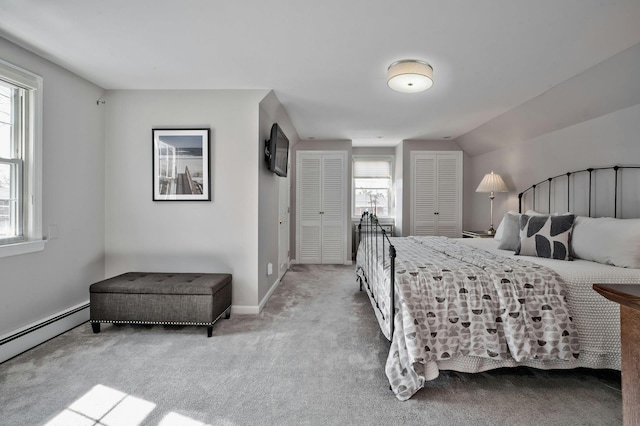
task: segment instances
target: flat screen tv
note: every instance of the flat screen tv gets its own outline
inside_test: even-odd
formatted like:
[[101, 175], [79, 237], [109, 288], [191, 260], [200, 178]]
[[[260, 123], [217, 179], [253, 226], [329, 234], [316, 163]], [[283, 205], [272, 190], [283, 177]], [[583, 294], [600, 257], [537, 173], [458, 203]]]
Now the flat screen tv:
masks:
[[269, 140], [265, 141], [265, 159], [268, 169], [278, 175], [283, 177], [287, 176], [289, 140], [276, 122], [272, 126]]

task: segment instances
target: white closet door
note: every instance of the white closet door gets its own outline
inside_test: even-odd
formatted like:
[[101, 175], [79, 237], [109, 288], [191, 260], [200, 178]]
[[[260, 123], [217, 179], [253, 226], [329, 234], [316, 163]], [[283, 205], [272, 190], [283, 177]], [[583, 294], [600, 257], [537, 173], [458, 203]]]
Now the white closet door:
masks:
[[431, 154], [424, 154], [412, 153], [411, 176], [411, 182], [412, 206], [411, 235], [437, 235], [437, 195], [436, 156]]
[[462, 232], [462, 197], [462, 152], [411, 152], [411, 159], [411, 235], [438, 235], [459, 238]]
[[339, 154], [328, 154], [322, 156], [322, 208], [321, 212], [322, 230], [322, 263], [328, 264], [343, 263], [345, 258], [345, 244], [344, 239], [345, 233], [344, 229], [345, 207], [346, 183], [344, 174], [345, 164], [344, 156]]
[[437, 156], [437, 207], [438, 235], [454, 238], [459, 238], [461, 235], [460, 201], [461, 181], [460, 177], [459, 156], [455, 154], [441, 154]]
[[322, 160], [320, 156], [308, 154], [300, 154], [297, 169], [298, 218], [299, 222], [298, 233], [298, 262], [303, 263], [321, 263], [322, 259], [321, 246], [322, 248], [321, 233], [321, 192]]

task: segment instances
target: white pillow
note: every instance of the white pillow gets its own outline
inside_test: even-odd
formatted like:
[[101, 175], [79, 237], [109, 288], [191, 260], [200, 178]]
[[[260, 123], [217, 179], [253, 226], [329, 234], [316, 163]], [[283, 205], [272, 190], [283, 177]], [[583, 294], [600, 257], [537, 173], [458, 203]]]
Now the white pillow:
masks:
[[502, 224], [503, 226], [503, 232], [498, 249], [501, 249], [515, 251], [518, 247], [520, 243], [520, 220], [522, 215], [518, 213], [506, 213], [503, 218]]
[[508, 214], [515, 214], [519, 215], [519, 213], [518, 212], [514, 210], [510, 210], [504, 215], [495, 233], [494, 238], [494, 239], [498, 241], [502, 241], [504, 233], [504, 228], [505, 216]]
[[574, 225], [572, 240], [572, 249], [575, 257], [600, 263], [629, 268], [640, 268], [640, 219], [619, 219], [607, 217], [595, 218], [577, 216]]
[[[558, 212], [549, 214], [550, 213], [543, 213], [532, 210], [528, 210], [524, 213], [528, 216], [557, 216], [560, 214], [556, 213]], [[569, 214], [571, 213], [567, 213], [565, 214]]]

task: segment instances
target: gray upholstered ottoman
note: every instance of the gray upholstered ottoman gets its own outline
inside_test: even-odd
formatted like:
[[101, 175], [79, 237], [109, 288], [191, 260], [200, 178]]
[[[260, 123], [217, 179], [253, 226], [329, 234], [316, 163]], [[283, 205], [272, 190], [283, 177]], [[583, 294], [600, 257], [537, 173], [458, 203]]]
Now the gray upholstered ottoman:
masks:
[[231, 274], [156, 273], [139, 273], [133, 272], [124, 274], [90, 285], [90, 320], [94, 333], [100, 333], [100, 323], [106, 322], [117, 324], [151, 324], [207, 326], [207, 334], [211, 338], [213, 325], [221, 316], [230, 317], [232, 291]]

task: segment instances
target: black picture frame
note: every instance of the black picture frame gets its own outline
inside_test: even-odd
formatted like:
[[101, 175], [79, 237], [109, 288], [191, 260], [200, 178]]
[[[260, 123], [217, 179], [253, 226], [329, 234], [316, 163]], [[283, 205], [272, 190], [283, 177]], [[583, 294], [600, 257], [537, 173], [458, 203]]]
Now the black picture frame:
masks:
[[184, 129], [173, 129], [160, 128], [152, 129], [153, 165], [153, 201], [211, 201], [210, 134], [210, 128]]

